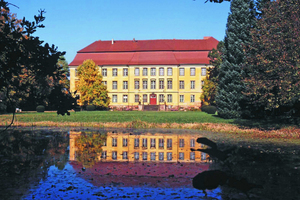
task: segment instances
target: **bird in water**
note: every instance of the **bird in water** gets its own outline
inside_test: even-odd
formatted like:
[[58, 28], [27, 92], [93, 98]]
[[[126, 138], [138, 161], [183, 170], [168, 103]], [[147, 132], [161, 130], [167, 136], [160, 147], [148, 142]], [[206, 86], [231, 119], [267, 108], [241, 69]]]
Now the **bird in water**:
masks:
[[215, 189], [221, 185], [223, 185], [227, 182], [228, 178], [227, 174], [225, 172], [218, 170], [208, 170], [210, 171], [205, 171], [198, 174], [194, 177], [192, 181], [193, 187], [199, 190], [202, 190], [205, 195], [206, 197], [207, 195], [207, 194], [206, 190], [210, 190]]

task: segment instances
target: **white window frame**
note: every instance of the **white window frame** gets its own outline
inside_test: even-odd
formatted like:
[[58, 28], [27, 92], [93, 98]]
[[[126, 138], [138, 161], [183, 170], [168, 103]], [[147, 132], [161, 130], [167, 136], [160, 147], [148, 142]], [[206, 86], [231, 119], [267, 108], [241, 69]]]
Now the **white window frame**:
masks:
[[139, 80], [135, 80], [135, 89], [140, 89], [140, 81]]
[[142, 154], [142, 158], [143, 160], [147, 160], [147, 152], [143, 152]]
[[102, 68], [102, 76], [105, 77], [107, 76], [107, 68]]
[[167, 160], [170, 161], [172, 160], [172, 152], [167, 152]]
[[123, 89], [128, 89], [128, 81], [123, 81]]
[[160, 67], [162, 68], [159, 68], [159, 76], [164, 76], [164, 68]]
[[160, 94], [159, 97], [159, 102], [162, 102], [160, 103], [164, 102], [164, 94]]
[[195, 81], [193, 79], [190, 83], [190, 87], [191, 89], [195, 89]]
[[184, 139], [179, 139], [179, 147], [183, 148], [184, 146]]
[[159, 89], [164, 89], [164, 81], [165, 80], [161, 79], [159, 81]]
[[185, 69], [183, 68], [179, 68], [179, 76], [184, 76], [185, 74]]
[[201, 69], [201, 76], [206, 76], [206, 69], [207, 68], [203, 67]]
[[180, 95], [180, 103], [184, 103], [184, 95]]
[[135, 68], [135, 76], [139, 76], [140, 74], [140, 69], [139, 68]]
[[134, 158], [135, 160], [139, 160], [139, 152], [134, 152]]
[[148, 81], [147, 80], [143, 80], [143, 89], [148, 89]]
[[112, 84], [112, 89], [117, 89], [117, 81], [113, 81]]
[[167, 101], [168, 103], [172, 103], [172, 94], [168, 94], [167, 97]]
[[164, 160], [164, 152], [159, 152], [159, 160], [162, 161]]
[[156, 80], [151, 80], [151, 89], [156, 89]]
[[195, 95], [192, 95], [190, 96], [191, 100], [190, 98], [192, 104], [193, 103], [195, 102]]
[[139, 101], [139, 97], [141, 97], [137, 94], [135, 94], [135, 102], [138, 103]]
[[156, 139], [155, 138], [151, 138], [150, 141], [150, 148], [155, 148], [156, 146]]
[[195, 139], [190, 139], [190, 147], [195, 147]]
[[151, 68], [151, 76], [156, 76], [156, 68]]
[[143, 68], [143, 76], [147, 76], [148, 74], [148, 68]]
[[113, 68], [112, 71], [112, 76], [118, 76], [118, 72], [117, 68]]
[[112, 151], [112, 158], [113, 160], [117, 160], [117, 151]]
[[117, 138], [113, 137], [112, 140], [112, 147], [117, 147]]
[[179, 152], [179, 160], [184, 160], [184, 152]]
[[112, 95], [112, 101], [113, 103], [117, 103], [117, 95]]
[[173, 75], [173, 71], [171, 67], [167, 68], [167, 74], [168, 76], [172, 76]]
[[128, 158], [128, 152], [127, 151], [123, 151], [122, 156], [124, 160], [127, 160]]
[[128, 68], [123, 68], [123, 75], [124, 77], [128, 76]]
[[194, 68], [190, 68], [190, 76], [195, 76], [196, 73], [196, 69]]
[[147, 94], [143, 94], [143, 102], [146, 103], [148, 102], [148, 95]]
[[185, 81], [181, 80], [179, 82], [179, 89], [184, 89], [184, 82]]
[[126, 103], [128, 102], [128, 95], [123, 95], [123, 102]]
[[171, 80], [167, 80], [167, 89], [172, 89], [172, 80], [170, 79]]
[[190, 160], [195, 160], [195, 152], [190, 152]]
[[156, 152], [151, 152], [150, 155], [150, 160], [155, 161], [156, 156], [155, 153]]

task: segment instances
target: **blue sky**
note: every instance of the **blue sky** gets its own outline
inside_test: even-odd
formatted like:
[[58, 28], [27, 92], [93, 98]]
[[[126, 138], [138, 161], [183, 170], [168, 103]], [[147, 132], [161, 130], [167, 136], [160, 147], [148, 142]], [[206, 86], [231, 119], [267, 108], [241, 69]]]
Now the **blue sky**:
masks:
[[220, 41], [224, 38], [227, 18], [228, 17], [230, 2], [223, 2], [222, 4], [208, 3], [204, 0], [107, 0], [16, 0], [9, 0], [10, 3], [14, 4], [20, 8], [10, 6], [12, 13], [16, 13], [18, 18], [24, 17], [28, 20], [33, 21], [33, 16], [37, 14], [39, 9], [45, 9], [46, 13], [45, 28], [37, 31], [35, 35], [40, 37], [40, 39], [50, 44], [54, 44], [61, 51], [66, 51], [66, 59], [69, 64], [74, 59], [76, 52], [97, 40], [132, 40], [134, 37], [136, 40], [155, 39], [201, 39], [205, 36], [212, 36]]

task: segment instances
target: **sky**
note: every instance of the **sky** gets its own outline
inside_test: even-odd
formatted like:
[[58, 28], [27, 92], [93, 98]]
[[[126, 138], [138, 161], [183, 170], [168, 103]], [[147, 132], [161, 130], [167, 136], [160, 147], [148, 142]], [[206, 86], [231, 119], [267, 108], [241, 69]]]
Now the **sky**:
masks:
[[44, 24], [46, 28], [40, 29], [34, 34], [46, 43], [57, 46], [59, 51], [66, 51], [65, 59], [69, 63], [73, 60], [77, 52], [92, 43], [98, 40], [130, 40], [134, 39], [139, 40], [164, 39], [203, 39], [204, 36], [211, 36], [219, 40], [224, 40], [226, 25], [230, 4], [229, 2], [224, 2], [220, 4], [212, 3], [204, 3], [206, 0], [83, 0], [6, 0], [17, 7], [10, 5], [11, 12], [17, 14], [17, 18], [21, 19], [25, 18], [30, 21], [34, 21], [34, 15], [38, 15], [38, 10], [42, 9], [46, 11]]

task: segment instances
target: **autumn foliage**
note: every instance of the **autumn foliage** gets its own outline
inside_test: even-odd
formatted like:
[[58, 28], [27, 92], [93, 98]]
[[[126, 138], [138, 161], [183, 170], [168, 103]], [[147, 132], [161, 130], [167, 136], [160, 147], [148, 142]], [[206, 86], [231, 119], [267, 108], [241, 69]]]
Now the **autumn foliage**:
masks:
[[78, 85], [76, 87], [78, 91], [80, 94], [80, 103], [83, 105], [94, 105], [101, 108], [106, 108], [109, 106], [110, 100], [108, 96], [108, 93], [107, 88], [102, 82], [102, 76], [99, 71], [99, 67], [91, 60], [85, 60], [82, 65], [80, 65], [77, 69], [78, 73], [79, 81]]

